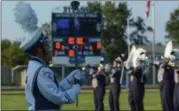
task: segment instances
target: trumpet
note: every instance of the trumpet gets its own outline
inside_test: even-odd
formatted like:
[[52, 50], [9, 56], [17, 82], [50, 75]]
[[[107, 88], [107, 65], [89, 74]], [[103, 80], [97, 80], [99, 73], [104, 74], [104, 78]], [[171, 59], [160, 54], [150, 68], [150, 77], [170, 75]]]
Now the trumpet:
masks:
[[177, 59], [166, 59], [162, 58], [161, 60], [156, 59], [155, 58], [152, 62], [153, 65], [157, 65], [157, 66], [161, 64], [168, 64], [170, 67], [175, 68], [179, 68], [179, 58]]

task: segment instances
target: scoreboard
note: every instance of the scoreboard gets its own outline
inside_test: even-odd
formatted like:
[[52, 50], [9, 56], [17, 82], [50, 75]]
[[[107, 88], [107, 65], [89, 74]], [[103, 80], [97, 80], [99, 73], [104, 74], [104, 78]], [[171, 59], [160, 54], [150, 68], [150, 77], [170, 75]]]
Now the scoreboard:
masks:
[[[52, 13], [52, 30], [53, 48], [53, 52], [52, 63], [55, 64], [64, 64], [68, 65], [76, 63], [75, 62], [75, 54], [77, 54], [77, 59], [78, 63], [83, 64], [98, 64], [100, 61], [101, 54], [100, 29], [100, 15], [97, 13], [77, 13], [77, 21], [74, 21], [74, 14], [72, 13]], [[75, 25], [78, 25], [78, 28], [75, 29]], [[75, 35], [79, 35], [76, 38]], [[77, 30], [79, 31], [74, 31]]]

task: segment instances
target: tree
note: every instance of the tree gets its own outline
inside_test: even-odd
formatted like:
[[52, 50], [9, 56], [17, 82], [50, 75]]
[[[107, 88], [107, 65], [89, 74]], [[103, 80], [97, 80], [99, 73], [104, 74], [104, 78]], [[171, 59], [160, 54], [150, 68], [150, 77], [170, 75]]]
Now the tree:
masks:
[[88, 7], [88, 10], [91, 12], [100, 12], [101, 13], [102, 12], [102, 8], [100, 3], [98, 2], [89, 2], [87, 3]]
[[43, 31], [44, 35], [50, 38], [51, 38], [51, 24], [47, 23], [45, 23], [41, 26], [43, 27]]
[[159, 43], [156, 43], [156, 45], [160, 46], [164, 46], [163, 45], [161, 42], [157, 42]]
[[137, 17], [137, 18], [135, 21], [133, 17], [132, 19], [131, 9], [128, 9], [127, 5], [128, 4], [124, 2], [119, 3], [117, 7], [115, 7], [115, 4], [110, 1], [106, 1], [104, 5], [102, 5], [98, 2], [88, 2], [88, 7], [89, 11], [93, 12], [97, 12], [95, 11], [102, 13], [103, 18], [102, 22], [101, 31], [101, 41], [106, 51], [110, 61], [114, 60], [114, 59], [122, 53], [126, 53], [128, 52], [127, 47], [127, 42], [126, 42], [128, 37], [126, 34], [126, 30], [128, 22], [129, 17], [130, 19], [129, 26], [133, 28], [134, 29], [130, 34], [130, 42], [131, 40], [132, 44], [141, 45], [148, 43], [149, 43], [149, 41], [145, 35], [145, 33], [149, 31], [151, 32], [152, 30], [152, 28], [146, 25], [144, 21], [141, 17]]
[[11, 41], [7, 39], [5, 39], [1, 41], [1, 51], [5, 51], [4, 50], [9, 48], [11, 45]]
[[147, 32], [152, 32], [152, 28], [148, 26], [147, 27], [144, 21], [141, 17], [138, 16], [136, 21], [133, 20], [135, 19], [131, 19], [129, 24], [130, 24], [131, 27], [134, 28], [134, 32], [133, 30], [130, 34], [130, 41], [133, 43], [131, 44], [141, 45], [148, 44], [151, 42], [146, 38], [148, 37], [144, 34]]
[[101, 27], [101, 40], [102, 44], [104, 47], [107, 53], [109, 60], [112, 61], [122, 53], [126, 53], [127, 44], [125, 40], [126, 39], [126, 35], [125, 35], [127, 23], [127, 19], [130, 15], [130, 10], [127, 9], [127, 4], [125, 3], [119, 3], [117, 8], [116, 6], [115, 8], [115, 4], [110, 1], [108, 1], [103, 5], [102, 5], [97, 2], [93, 2], [88, 3], [89, 12], [90, 11], [94, 12], [96, 11], [101, 12], [103, 16], [103, 21]]
[[1, 64], [3, 65], [7, 65], [8, 63], [7, 62], [8, 58], [7, 55], [8, 51], [6, 51], [10, 48], [8, 47], [11, 47], [11, 41], [7, 39], [5, 39], [1, 41]]
[[1, 55], [2, 59], [2, 65], [4, 65], [8, 66], [13, 67], [17, 65], [22, 65], [27, 64], [28, 59], [28, 55], [25, 54], [19, 47], [19, 46], [21, 42], [19, 41], [15, 41], [11, 42], [10, 40], [4, 39], [6, 40], [2, 40], [1, 51], [2, 51]]
[[[28, 63], [29, 58], [27, 54], [19, 48], [19, 47], [21, 43], [25, 38], [26, 37], [23, 37], [16, 40], [17, 41], [13, 41], [11, 42], [10, 40], [6, 39], [2, 40], [1, 44], [1, 48], [2, 54], [1, 52], [2, 61], [2, 65], [4, 65], [8, 66], [13, 67], [17, 65], [24, 65]], [[48, 23], [46, 23], [42, 25], [44, 33], [44, 35], [50, 38], [51, 38], [51, 25]]]
[[8, 52], [9, 50], [9, 58], [8, 58], [10, 62], [10, 65], [14, 67], [14, 66], [19, 65], [23, 65], [27, 64], [28, 60], [28, 55], [23, 51], [19, 48], [21, 42], [19, 41], [15, 41], [11, 44], [13, 45], [9, 48]]
[[179, 7], [175, 10], [173, 10], [175, 11], [170, 14], [170, 18], [168, 22], [166, 24], [166, 30], [168, 34], [166, 37], [168, 39], [174, 40], [175, 42], [179, 44]]

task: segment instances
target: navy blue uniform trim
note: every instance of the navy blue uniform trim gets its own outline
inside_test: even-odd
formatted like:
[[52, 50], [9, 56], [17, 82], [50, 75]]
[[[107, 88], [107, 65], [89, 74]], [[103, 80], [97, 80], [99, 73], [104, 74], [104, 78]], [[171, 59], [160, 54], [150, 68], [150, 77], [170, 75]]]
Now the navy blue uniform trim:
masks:
[[[32, 89], [32, 93], [34, 97], [35, 101], [35, 110], [48, 110], [55, 109], [59, 110], [60, 108], [60, 106], [55, 104], [44, 97], [41, 93], [38, 87], [37, 82], [37, 78], [39, 73], [41, 69], [45, 67], [44, 65], [42, 66], [40, 66], [37, 70], [34, 77], [32, 85], [33, 86]], [[55, 76], [54, 77], [54, 81], [58, 88], [59, 88], [58, 83]]]
[[67, 101], [71, 101], [71, 99], [67, 92], [65, 92], [65, 97], [69, 100]]
[[[65, 88], [63, 86], [59, 86], [63, 92], [64, 90], [65, 92]], [[68, 83], [68, 84], [72, 85], [72, 83], [70, 83], [71, 82], [67, 79], [63, 79], [66, 80]]]
[[39, 62], [40, 63], [46, 66], [47, 68], [48, 66], [44, 61], [37, 57], [33, 56], [32, 57], [31, 55], [30, 60]]
[[65, 91], [65, 89], [61, 86], [59, 86], [62, 91]]
[[69, 84], [72, 85], [72, 83], [67, 79], [66, 79]]
[[32, 84], [32, 89], [31, 87], [32, 91], [31, 89], [33, 95], [34, 95], [33, 92], [35, 80], [37, 79], [38, 74], [43, 67], [46, 67], [44, 66], [40, 66], [36, 71], [34, 76]]

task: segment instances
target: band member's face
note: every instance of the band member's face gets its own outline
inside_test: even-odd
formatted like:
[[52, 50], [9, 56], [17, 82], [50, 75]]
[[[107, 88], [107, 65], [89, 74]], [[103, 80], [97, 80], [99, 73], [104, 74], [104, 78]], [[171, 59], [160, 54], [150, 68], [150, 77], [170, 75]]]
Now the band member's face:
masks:
[[47, 63], [51, 61], [52, 57], [52, 52], [51, 48], [50, 41], [45, 42], [43, 43], [44, 53], [44, 58]]
[[170, 61], [168, 60], [170, 59], [166, 58], [163, 60], [167, 63]]
[[114, 61], [113, 63], [113, 67], [120, 67], [122, 65], [118, 62]]
[[102, 70], [101, 67], [98, 67], [98, 72], [100, 72]]
[[116, 67], [117, 66], [117, 62], [115, 60], [113, 63], [113, 67]]
[[102, 67], [98, 67], [98, 72], [104, 71], [103, 70], [103, 68]]
[[119, 63], [117, 63], [117, 67], [120, 67], [122, 65]]

